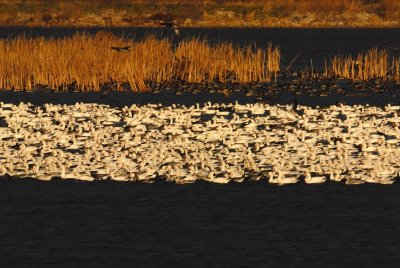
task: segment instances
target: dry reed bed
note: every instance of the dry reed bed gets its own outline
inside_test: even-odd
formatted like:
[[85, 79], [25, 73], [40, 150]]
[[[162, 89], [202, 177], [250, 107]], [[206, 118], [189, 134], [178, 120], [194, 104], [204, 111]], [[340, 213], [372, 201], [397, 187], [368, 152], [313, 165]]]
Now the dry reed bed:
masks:
[[[101, 32], [94, 36], [82, 34], [62, 39], [29, 38], [24, 36], [19, 36], [12, 39], [0, 39], [0, 89], [31, 90], [37, 87], [48, 87], [54, 90], [66, 90], [71, 88], [82, 91], [99, 90], [103, 87], [111, 84], [119, 90], [126, 88], [123, 84], [128, 83], [133, 91], [146, 91], [146, 82], [150, 81], [160, 83], [167, 81], [180, 80], [190, 83], [211, 82], [215, 81], [226, 82], [227, 80], [241, 83], [258, 82], [267, 82], [277, 77], [280, 70], [280, 49], [270, 44], [264, 50], [250, 45], [244, 48], [236, 48], [230, 43], [209, 44], [206, 40], [190, 39], [181, 42], [175, 47], [168, 39], [160, 39], [150, 36], [140, 41], [134, 41], [115, 37], [112, 33]], [[377, 78], [400, 82], [400, 58], [390, 58], [387, 51], [374, 48], [353, 58], [351, 56], [343, 57], [335, 56], [331, 61], [330, 66], [325, 65], [325, 77], [335, 76], [357, 80], [364, 80]], [[131, 45], [130, 51], [126, 53], [120, 53], [109, 48], [113, 46], [124, 46]]]
[[[266, 49], [257, 49], [250, 46], [244, 49], [235, 48], [229, 43], [223, 43], [211, 45], [205, 40], [192, 39], [182, 41], [176, 48], [166, 39], [161, 40], [151, 36], [141, 41], [133, 41], [119, 38], [107, 33], [101, 33], [93, 36], [82, 34], [62, 39], [31, 38], [20, 36], [13, 39], [0, 40], [0, 89], [32, 90], [36, 86], [47, 86], [56, 90], [65, 90], [73, 83], [78, 90], [86, 91], [91, 90], [99, 91], [104, 84], [115, 83], [120, 90], [122, 83], [129, 83], [132, 90], [141, 91], [146, 89], [145, 81], [163, 82], [176, 79], [192, 82], [213, 81], [217, 80], [223, 82], [234, 73], [234, 80], [238, 82], [263, 81], [270, 81], [279, 70], [280, 62], [280, 50], [270, 44]], [[109, 47], [121, 45], [132, 45], [130, 53], [119, 53]]]
[[325, 76], [337, 76], [347, 78], [354, 80], [365, 80], [377, 78], [385, 80], [393, 80], [400, 83], [400, 58], [390, 57], [387, 50], [380, 50], [377, 48], [373, 48], [364, 53], [360, 53], [355, 59], [351, 56], [342, 57], [336, 56], [332, 59], [330, 69], [325, 64]]

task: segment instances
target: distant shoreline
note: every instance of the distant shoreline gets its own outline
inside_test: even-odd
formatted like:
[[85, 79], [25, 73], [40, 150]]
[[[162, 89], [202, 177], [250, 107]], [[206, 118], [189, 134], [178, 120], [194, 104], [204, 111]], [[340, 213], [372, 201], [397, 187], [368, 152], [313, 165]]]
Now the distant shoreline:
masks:
[[[278, 26], [274, 25], [260, 26], [226, 25], [223, 26], [219, 25], [208, 26], [190, 25], [181, 25], [178, 27], [185, 29], [197, 28], [202, 29], [311, 29], [309, 30], [318, 29], [357, 29], [400, 29], [400, 25], [388, 26], [377, 25], [375, 26], [328, 26], [300, 26], [282, 25]], [[65, 25], [47, 25], [0, 25], [0, 28], [57, 28], [86, 29], [97, 28], [101, 29], [112, 28], [161, 28], [163, 27], [157, 24], [147, 25]]]
[[[344, 25], [330, 24], [323, 24], [319, 25], [309, 24], [305, 25], [289, 24], [267, 24], [263, 25], [255, 24], [232, 24], [228, 25], [224, 24], [180, 24], [179, 28], [244, 28], [242, 29], [251, 28], [267, 28], [290, 29], [395, 29], [400, 28], [400, 20], [399, 23], [383, 24], [367, 24], [363, 25], [355, 24]], [[162, 27], [157, 23], [128, 24], [109, 24], [81, 23], [51, 23], [53, 24], [45, 23], [38, 23], [23, 22], [17, 23], [10, 24], [1, 22], [0, 27], [16, 27], [39, 28], [52, 28], [56, 27], [65, 28], [98, 28], [96, 27], [106, 28], [110, 27], [115, 28], [134, 27], [141, 28], [155, 28]]]
[[400, 28], [400, 4], [397, 0], [375, 1], [368, 3], [353, 1], [340, 1], [322, 0], [310, 2], [306, 1], [299, 1], [294, 4], [289, 2], [272, 0], [264, 1], [253, 0], [245, 1], [228, 0], [224, 1], [183, 1], [179, 0], [171, 1], [166, 0], [161, 3], [156, 3], [152, 1], [122, 0], [117, 3], [104, 0], [98, 0], [87, 2], [72, 0], [68, 1], [64, 0], [48, 1], [41, 0], [29, 1], [14, 1], [0, 3], [0, 25], [4, 27], [9, 26], [42, 27], [157, 27], [161, 21], [174, 21], [182, 27], [217, 28], [245, 27], [277, 28]]

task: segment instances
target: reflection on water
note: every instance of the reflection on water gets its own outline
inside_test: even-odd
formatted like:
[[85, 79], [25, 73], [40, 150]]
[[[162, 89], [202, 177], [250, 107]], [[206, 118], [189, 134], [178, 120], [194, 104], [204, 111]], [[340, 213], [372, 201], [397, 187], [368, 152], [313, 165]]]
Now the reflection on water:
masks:
[[[255, 43], [258, 47], [267, 46], [269, 41], [281, 47], [282, 57], [282, 65], [287, 66], [298, 53], [299, 55], [293, 66], [296, 69], [300, 69], [310, 68], [310, 59], [313, 59], [314, 68], [321, 69], [323, 66], [325, 57], [328, 61], [334, 55], [346, 55], [350, 54], [355, 55], [372, 47], [385, 48], [394, 56], [400, 56], [400, 28], [396, 29], [292, 29], [286, 28], [282, 29], [274, 28], [182, 28], [180, 38], [175, 37], [172, 41], [176, 44], [182, 39], [190, 37], [206, 38], [212, 43], [224, 41], [232, 42], [238, 46], [243, 46]], [[85, 32], [90, 34], [94, 34], [98, 31], [107, 30], [111, 31], [118, 36], [136, 39], [140, 39], [149, 34], [161, 36], [162, 28], [126, 27], [120, 27], [116, 28], [106, 27], [76, 28], [40, 28], [18, 27], [0, 27], [0, 37], [5, 38], [23, 34], [34, 37], [38, 36], [58, 38], [70, 36], [78, 32]]]

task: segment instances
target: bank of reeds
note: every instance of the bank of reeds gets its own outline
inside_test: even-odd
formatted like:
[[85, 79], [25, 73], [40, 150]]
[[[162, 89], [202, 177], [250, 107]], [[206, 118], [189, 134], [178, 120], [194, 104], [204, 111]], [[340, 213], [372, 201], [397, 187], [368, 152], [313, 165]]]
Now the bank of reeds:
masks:
[[[74, 85], [76, 89], [84, 91], [101, 89], [103, 85], [114, 83], [121, 90], [121, 83], [129, 83], [132, 90], [141, 91], [146, 89], [145, 81], [151, 81], [160, 83], [164, 81], [181, 80], [189, 82], [218, 81], [224, 82], [228, 78], [236, 82], [265, 81], [270, 81], [279, 70], [280, 56], [280, 49], [269, 44], [266, 49], [257, 49], [250, 46], [244, 49], [234, 47], [229, 43], [223, 43], [212, 45], [205, 40], [193, 39], [181, 41], [175, 48], [169, 40], [149, 37], [141, 41], [135, 41], [118, 38], [108, 33], [101, 33], [94, 36], [82, 34], [62, 39], [29, 38], [22, 36], [11, 39], [0, 40], [0, 89], [32, 90], [35, 86], [47, 86], [56, 90], [66, 90], [69, 86]], [[131, 45], [130, 52], [122, 53], [109, 49], [113, 46], [126, 46]]]
[[357, 57], [347, 56], [346, 57], [336, 56], [332, 58], [330, 68], [326, 64], [325, 71], [325, 76], [335, 76], [352, 79], [353, 80], [365, 80], [377, 78], [385, 80], [392, 80], [400, 82], [400, 58], [390, 57], [386, 49], [381, 50], [377, 48], [373, 48], [364, 53], [360, 53]]

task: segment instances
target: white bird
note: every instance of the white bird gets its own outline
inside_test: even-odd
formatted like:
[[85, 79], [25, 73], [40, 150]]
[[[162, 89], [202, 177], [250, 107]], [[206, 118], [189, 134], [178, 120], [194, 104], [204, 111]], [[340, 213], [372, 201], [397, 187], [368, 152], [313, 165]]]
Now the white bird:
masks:
[[324, 183], [326, 181], [326, 177], [324, 176], [312, 176], [310, 172], [308, 170], [305, 175], [305, 179], [304, 179], [307, 184], [317, 184]]
[[60, 177], [63, 179], [75, 179], [76, 177], [77, 176], [73, 173], [66, 173], [66, 169], [64, 165], [62, 165], [61, 168], [61, 173]]
[[225, 184], [229, 183], [230, 179], [224, 176], [225, 177], [220, 176], [216, 177], [215, 176], [214, 172], [210, 172], [208, 177], [207, 180], [207, 181], [219, 184]]

